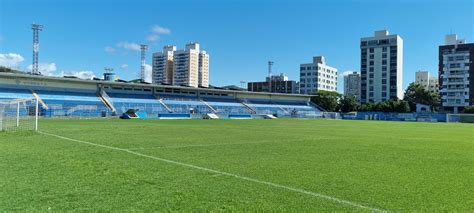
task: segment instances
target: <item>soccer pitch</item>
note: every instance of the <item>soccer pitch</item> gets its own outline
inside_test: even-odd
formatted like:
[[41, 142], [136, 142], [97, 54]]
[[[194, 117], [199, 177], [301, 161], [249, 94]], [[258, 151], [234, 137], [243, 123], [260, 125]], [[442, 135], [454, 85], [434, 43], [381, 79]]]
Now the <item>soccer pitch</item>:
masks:
[[453, 211], [474, 211], [474, 125], [470, 124], [323, 120], [299, 120], [293, 119], [257, 120], [86, 120], [46, 119], [40, 121], [40, 132], [0, 133], [0, 211], [64, 210], [127, 211], [139, 210], [182, 211], [416, 211], [448, 210]]

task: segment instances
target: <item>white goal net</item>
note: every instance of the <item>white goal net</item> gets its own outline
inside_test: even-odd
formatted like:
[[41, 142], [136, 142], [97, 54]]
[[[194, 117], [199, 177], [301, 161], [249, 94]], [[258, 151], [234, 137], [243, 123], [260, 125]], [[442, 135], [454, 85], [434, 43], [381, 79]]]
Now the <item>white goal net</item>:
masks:
[[31, 130], [36, 131], [38, 128], [38, 103], [36, 99], [14, 99], [12, 100], [0, 100], [0, 131], [16, 131]]
[[474, 123], [474, 114], [447, 114], [446, 117], [446, 121], [448, 122], [452, 122], [469, 123]]

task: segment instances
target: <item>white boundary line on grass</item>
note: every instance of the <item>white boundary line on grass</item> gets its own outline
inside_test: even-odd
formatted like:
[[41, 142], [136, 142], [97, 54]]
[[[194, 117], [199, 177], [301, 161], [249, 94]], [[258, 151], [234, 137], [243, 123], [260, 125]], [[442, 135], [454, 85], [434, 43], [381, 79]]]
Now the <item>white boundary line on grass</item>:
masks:
[[376, 212], [386, 212], [386, 210], [376, 208], [362, 205], [351, 201], [345, 200], [315, 192], [274, 183], [260, 180], [231, 173], [216, 170], [185, 163], [180, 162], [162, 158], [148, 155], [126, 149], [110, 146], [84, 141], [79, 140], [58, 135], [44, 132], [38, 130], [38, 133], [70, 141], [81, 143], [104, 148], [119, 151], [126, 152], [138, 156], [152, 159], [168, 163], [186, 167], [217, 174], [228, 176], [247, 181], [266, 185], [295, 192], [312, 196], [332, 201], [354, 207], [368, 210]]

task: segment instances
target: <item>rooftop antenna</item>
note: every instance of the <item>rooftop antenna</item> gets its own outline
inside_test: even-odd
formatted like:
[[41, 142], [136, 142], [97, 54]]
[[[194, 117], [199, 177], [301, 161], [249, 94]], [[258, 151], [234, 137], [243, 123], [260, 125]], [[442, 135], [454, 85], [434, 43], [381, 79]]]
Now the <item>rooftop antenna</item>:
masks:
[[114, 69], [109, 67], [105, 67], [104, 69], [106, 73], [112, 73]]
[[240, 81], [241, 87], [242, 88], [244, 88], [246, 83], [248, 82], [245, 81]]
[[142, 44], [140, 45], [141, 55], [141, 75], [140, 77], [142, 82], [146, 81], [145, 80], [145, 67], [146, 57], [145, 59], [146, 53], [147, 48], [148, 50], [148, 45]]
[[271, 94], [272, 90], [272, 65], [275, 63], [272, 61], [268, 61], [268, 77], [269, 87], [269, 91]]
[[33, 61], [31, 74], [40, 74], [39, 71], [38, 61], [39, 49], [39, 31], [42, 31], [43, 27], [43, 25], [33, 23], [32, 25], [33, 35]]

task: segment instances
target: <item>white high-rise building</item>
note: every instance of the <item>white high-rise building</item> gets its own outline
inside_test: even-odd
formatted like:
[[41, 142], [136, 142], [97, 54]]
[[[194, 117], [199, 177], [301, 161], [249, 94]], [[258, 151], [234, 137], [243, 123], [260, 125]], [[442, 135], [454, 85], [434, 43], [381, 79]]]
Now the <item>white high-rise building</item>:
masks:
[[373, 37], [361, 38], [360, 46], [361, 50], [361, 103], [384, 101], [390, 99], [403, 99], [403, 90], [402, 86], [403, 70], [403, 41], [401, 37], [397, 35], [389, 35], [389, 31], [384, 30], [380, 31], [376, 31]]
[[317, 56], [313, 58], [313, 63], [301, 64], [300, 67], [300, 94], [312, 94], [320, 90], [329, 91], [337, 91], [337, 75], [338, 69], [334, 68], [327, 65], [323, 56]]
[[361, 78], [359, 73], [357, 72], [353, 72], [346, 75], [344, 75], [344, 95], [349, 96], [353, 96], [357, 99], [355, 100], [360, 100], [360, 80]]
[[201, 87], [209, 87], [209, 55], [204, 51], [203, 51], [199, 53], [199, 57], [198, 74], [198, 85]]
[[433, 76], [427, 71], [420, 71], [422, 70], [415, 72], [415, 78], [416, 76], [415, 82], [425, 87], [426, 90], [431, 92], [438, 93], [439, 91], [438, 77]]
[[177, 51], [175, 46], [166, 46], [163, 48], [163, 52], [153, 53], [153, 83], [163, 83], [181, 86], [200, 87], [209, 87], [209, 55], [204, 51], [200, 51], [200, 47], [199, 43], [188, 43], [184, 49]]
[[152, 83], [159, 84], [173, 84], [173, 57], [174, 53], [176, 50], [176, 46], [168, 45], [164, 47], [162, 52], [153, 53], [152, 76]]

